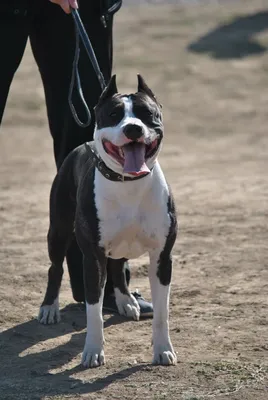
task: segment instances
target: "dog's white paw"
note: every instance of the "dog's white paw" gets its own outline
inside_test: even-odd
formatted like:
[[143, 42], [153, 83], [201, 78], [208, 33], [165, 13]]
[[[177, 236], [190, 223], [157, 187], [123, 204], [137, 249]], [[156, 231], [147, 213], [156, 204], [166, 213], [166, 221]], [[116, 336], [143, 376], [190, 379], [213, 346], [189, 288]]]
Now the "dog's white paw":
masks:
[[177, 361], [177, 357], [171, 343], [169, 342], [164, 345], [158, 345], [154, 346], [154, 351], [153, 364], [156, 365], [176, 365]]
[[82, 362], [81, 360], [82, 365], [86, 368], [91, 368], [98, 367], [105, 364], [105, 358], [104, 351], [102, 347], [96, 348], [98, 347], [93, 347], [89, 346], [86, 344], [83, 351], [82, 358]]
[[118, 308], [119, 314], [133, 319], [138, 321], [140, 317], [140, 308], [138, 303], [134, 296], [130, 294], [131, 295], [122, 294], [118, 288], [115, 288], [115, 292], [116, 302]]
[[57, 298], [52, 305], [44, 305], [40, 307], [38, 318], [38, 321], [43, 324], [51, 324], [58, 323], [60, 320], [59, 303], [58, 298]]

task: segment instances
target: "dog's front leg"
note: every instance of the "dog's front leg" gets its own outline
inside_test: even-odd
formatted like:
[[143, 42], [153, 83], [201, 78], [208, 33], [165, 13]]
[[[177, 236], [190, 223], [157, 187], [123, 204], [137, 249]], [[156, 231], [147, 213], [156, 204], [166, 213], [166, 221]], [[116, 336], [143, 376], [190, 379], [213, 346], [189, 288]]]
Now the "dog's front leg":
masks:
[[169, 336], [169, 298], [172, 263], [171, 255], [164, 250], [160, 253], [157, 251], [150, 253], [150, 265], [149, 274], [154, 311], [153, 324], [153, 352], [154, 350], [153, 364], [172, 365], [176, 365], [177, 358]]
[[63, 263], [69, 238], [68, 226], [64, 226], [65, 230], [53, 227], [55, 226], [50, 225], [48, 236], [48, 245], [49, 255], [52, 262], [48, 272], [48, 280], [46, 293], [42, 304], [39, 311], [38, 319], [40, 323], [45, 324], [49, 324], [56, 323], [60, 321], [59, 301], [59, 295], [60, 289], [63, 273]]
[[85, 344], [82, 357], [82, 364], [86, 367], [97, 367], [105, 363], [105, 360], [103, 347], [104, 343], [103, 322], [102, 311], [104, 288], [106, 281], [106, 266], [107, 260], [104, 254], [101, 250], [92, 253], [88, 251], [86, 255], [84, 254], [83, 264], [84, 270], [84, 280], [87, 318], [87, 332]]

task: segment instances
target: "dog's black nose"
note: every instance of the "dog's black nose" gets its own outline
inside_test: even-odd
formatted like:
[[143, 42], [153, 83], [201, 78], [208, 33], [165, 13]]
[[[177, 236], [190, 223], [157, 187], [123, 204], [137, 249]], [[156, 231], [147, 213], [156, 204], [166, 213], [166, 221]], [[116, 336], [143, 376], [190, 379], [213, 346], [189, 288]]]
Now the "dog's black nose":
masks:
[[127, 138], [134, 141], [139, 139], [143, 134], [143, 130], [142, 126], [137, 125], [133, 124], [128, 124], [123, 128], [123, 132]]

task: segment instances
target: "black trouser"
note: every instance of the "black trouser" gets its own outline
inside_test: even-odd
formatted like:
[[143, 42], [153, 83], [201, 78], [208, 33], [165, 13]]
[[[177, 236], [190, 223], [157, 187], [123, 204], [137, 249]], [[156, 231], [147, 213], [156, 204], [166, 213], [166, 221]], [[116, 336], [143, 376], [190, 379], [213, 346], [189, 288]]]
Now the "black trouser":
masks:
[[[92, 139], [94, 127], [94, 117], [93, 108], [97, 102], [101, 91], [99, 83], [83, 46], [81, 48], [79, 67], [79, 71], [85, 99], [92, 112], [92, 121], [89, 128], [80, 128], [73, 119], [68, 104], [68, 96], [74, 53], [75, 42], [74, 27], [72, 17], [64, 13], [59, 6], [51, 3], [47, 0], [2, 0], [0, 10], [0, 34], [1, 52], [0, 75], [0, 123], [2, 118], [11, 82], [22, 58], [28, 38], [30, 38], [31, 47], [41, 75], [44, 87], [50, 131], [53, 138], [55, 161], [58, 169], [70, 151], [79, 145]], [[100, 0], [80, 0], [80, 6], [79, 11], [94, 50], [105, 80], [108, 81], [111, 75], [112, 65], [112, 18], [105, 28], [100, 19]], [[81, 302], [83, 293], [82, 256], [74, 237], [66, 257], [75, 299]], [[84, 110], [74, 90], [73, 102], [80, 118], [85, 121]], [[113, 289], [108, 267], [108, 274], [105, 294], [110, 293]]]

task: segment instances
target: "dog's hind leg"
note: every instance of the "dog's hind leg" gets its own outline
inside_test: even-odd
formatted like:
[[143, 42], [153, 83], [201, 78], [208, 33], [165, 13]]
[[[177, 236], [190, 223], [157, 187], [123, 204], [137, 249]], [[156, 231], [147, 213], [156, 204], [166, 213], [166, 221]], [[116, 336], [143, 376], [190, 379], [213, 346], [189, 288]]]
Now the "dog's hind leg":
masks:
[[124, 267], [125, 259], [112, 259], [108, 258], [108, 264], [111, 271], [117, 307], [120, 315], [126, 316], [135, 320], [139, 320], [140, 316], [140, 308], [138, 303], [134, 296], [130, 292], [127, 283], [126, 279], [126, 275], [124, 272]]

